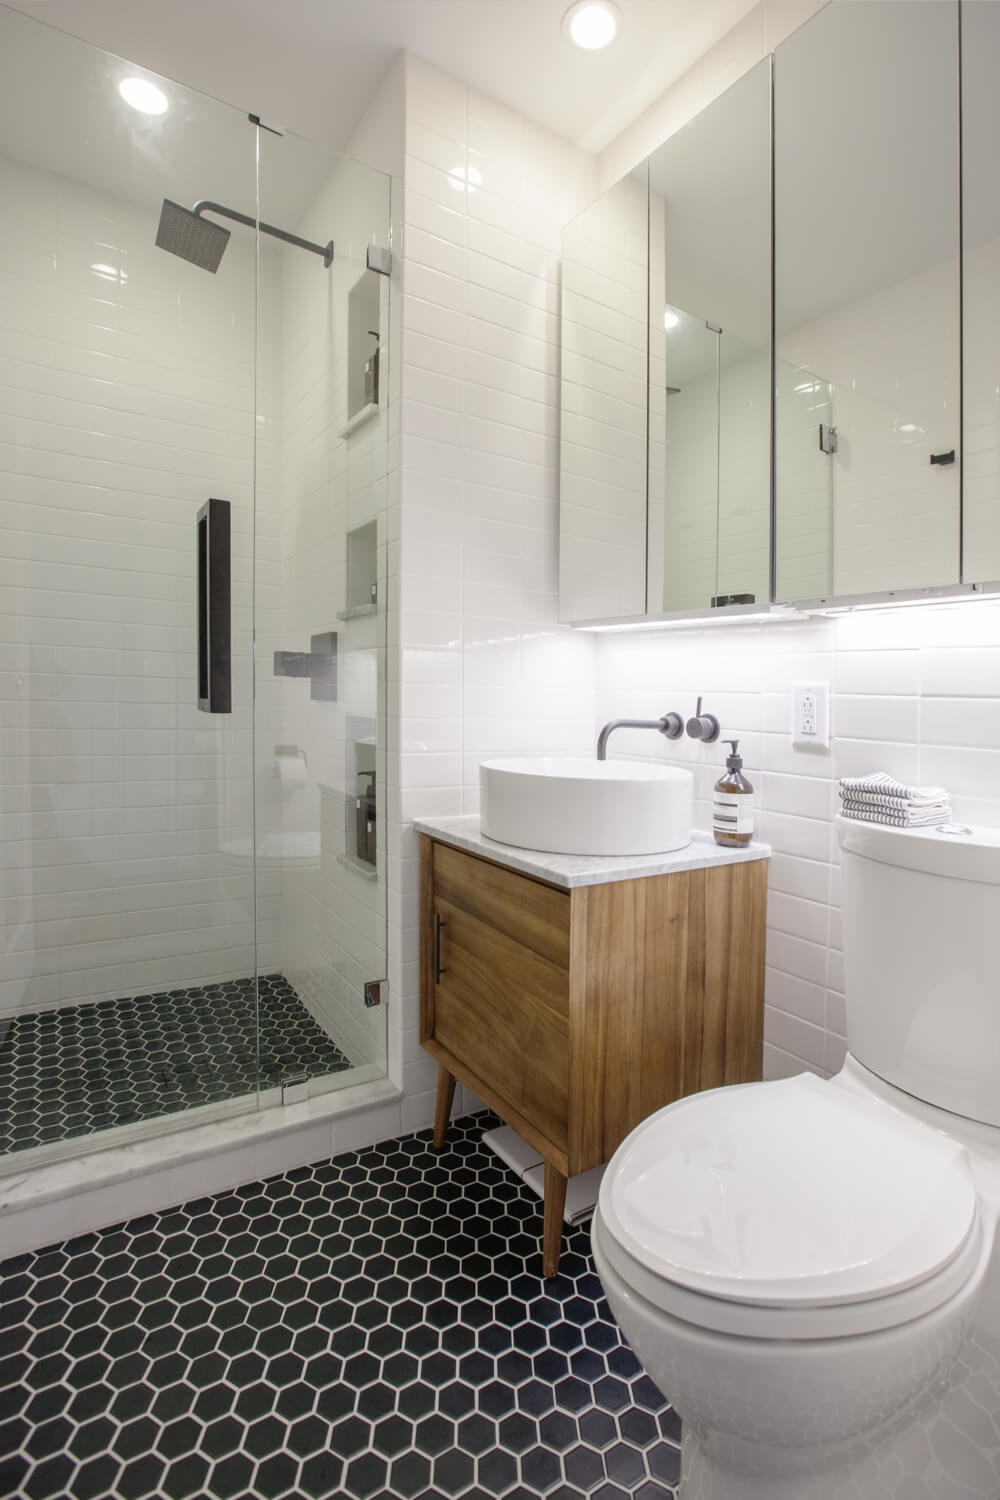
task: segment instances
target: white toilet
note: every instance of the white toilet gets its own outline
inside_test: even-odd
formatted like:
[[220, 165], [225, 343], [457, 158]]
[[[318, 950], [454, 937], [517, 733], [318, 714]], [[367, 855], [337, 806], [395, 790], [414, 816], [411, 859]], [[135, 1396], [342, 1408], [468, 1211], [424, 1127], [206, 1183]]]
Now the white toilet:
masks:
[[893, 829], [838, 820], [843, 886], [848, 1059], [830, 1082], [810, 1076], [719, 1089], [681, 1099], [642, 1122], [622, 1144], [606, 1169], [592, 1226], [594, 1255], [611, 1309], [645, 1369], [684, 1419], [681, 1500], [1000, 1500], [1000, 1251], [995, 1246], [1000, 1199], [1000, 830], [958, 834]]

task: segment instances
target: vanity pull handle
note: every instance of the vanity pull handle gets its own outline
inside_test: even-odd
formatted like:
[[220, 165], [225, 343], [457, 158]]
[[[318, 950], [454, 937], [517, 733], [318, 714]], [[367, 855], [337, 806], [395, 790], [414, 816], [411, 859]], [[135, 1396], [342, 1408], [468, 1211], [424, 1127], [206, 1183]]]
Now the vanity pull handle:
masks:
[[440, 983], [441, 975], [448, 971], [441, 966], [441, 937], [442, 931], [448, 925], [436, 911], [433, 915], [433, 954], [432, 958], [433, 972], [433, 978], [435, 985]]

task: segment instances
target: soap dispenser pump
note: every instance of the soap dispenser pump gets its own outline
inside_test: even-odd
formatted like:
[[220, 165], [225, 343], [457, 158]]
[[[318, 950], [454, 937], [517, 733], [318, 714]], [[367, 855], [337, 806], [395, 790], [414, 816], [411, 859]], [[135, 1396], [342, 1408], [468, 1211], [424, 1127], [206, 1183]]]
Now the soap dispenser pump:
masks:
[[742, 773], [743, 760], [738, 753], [738, 740], [730, 740], [731, 752], [726, 761], [726, 771], [715, 784], [713, 795], [713, 834], [716, 843], [724, 847], [741, 848], [751, 844], [754, 824], [753, 786]]

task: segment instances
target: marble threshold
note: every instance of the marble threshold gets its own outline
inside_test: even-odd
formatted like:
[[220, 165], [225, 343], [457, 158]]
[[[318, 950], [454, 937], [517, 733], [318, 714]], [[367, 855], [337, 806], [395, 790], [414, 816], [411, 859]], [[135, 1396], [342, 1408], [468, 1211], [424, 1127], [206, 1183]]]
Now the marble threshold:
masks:
[[0, 1260], [210, 1194], [379, 1143], [400, 1134], [401, 1092], [383, 1076], [319, 1094], [294, 1105], [275, 1103], [102, 1148], [33, 1166], [28, 1162], [0, 1177]]
[[472, 814], [414, 821], [415, 830], [458, 848], [566, 889], [766, 859], [773, 853], [769, 845], [755, 841], [743, 849], [726, 849], [716, 844], [711, 834], [698, 829], [692, 830], [690, 842], [678, 850], [638, 856], [602, 856], [557, 854], [504, 844], [482, 833], [479, 815]]

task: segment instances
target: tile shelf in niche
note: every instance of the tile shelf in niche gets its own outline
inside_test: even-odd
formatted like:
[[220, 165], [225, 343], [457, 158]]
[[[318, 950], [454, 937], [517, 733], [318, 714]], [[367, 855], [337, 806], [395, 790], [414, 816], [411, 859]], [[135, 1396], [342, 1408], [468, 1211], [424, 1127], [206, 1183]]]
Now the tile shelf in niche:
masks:
[[368, 617], [377, 614], [378, 604], [373, 602], [338, 611], [336, 616], [338, 620], [348, 621], [359, 618]]
[[345, 853], [338, 853], [335, 862], [366, 880], [376, 882], [378, 878], [377, 868], [358, 858]]
[[352, 416], [340, 430], [340, 437], [347, 437], [371, 420], [381, 409], [378, 403], [368, 403]]

